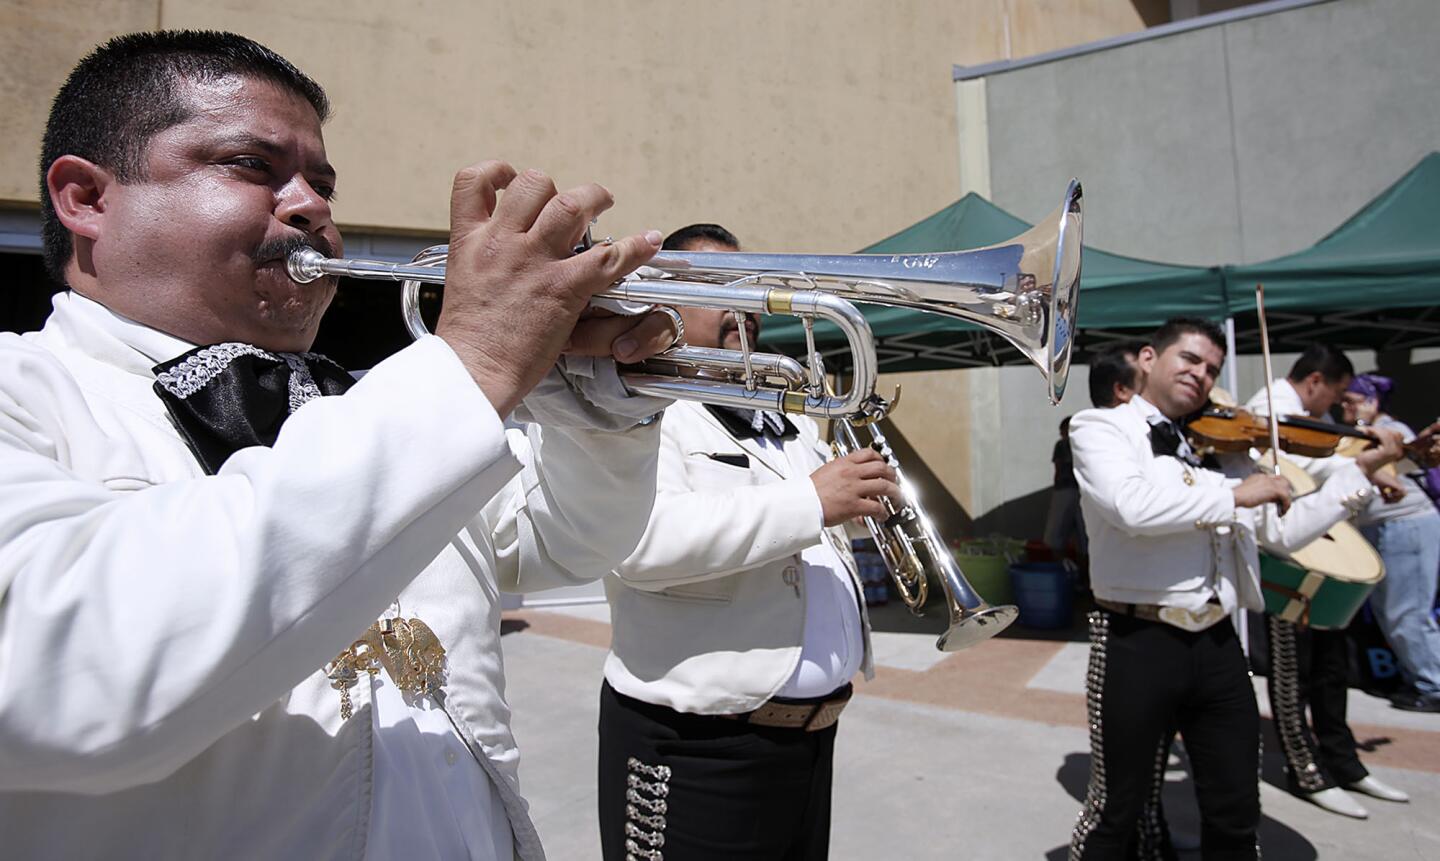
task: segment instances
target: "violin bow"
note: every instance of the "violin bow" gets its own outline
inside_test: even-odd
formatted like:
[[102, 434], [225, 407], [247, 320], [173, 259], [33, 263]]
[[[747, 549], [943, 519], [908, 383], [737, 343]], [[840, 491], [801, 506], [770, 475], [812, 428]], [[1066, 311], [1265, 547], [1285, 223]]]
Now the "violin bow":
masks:
[[1263, 296], [1263, 284], [1256, 284], [1256, 300], [1263, 359], [1269, 430], [1271, 443], [1271, 453], [1272, 459], [1271, 470], [1274, 475], [1280, 475], [1278, 418], [1273, 404], [1272, 383], [1273, 377], [1270, 348]]

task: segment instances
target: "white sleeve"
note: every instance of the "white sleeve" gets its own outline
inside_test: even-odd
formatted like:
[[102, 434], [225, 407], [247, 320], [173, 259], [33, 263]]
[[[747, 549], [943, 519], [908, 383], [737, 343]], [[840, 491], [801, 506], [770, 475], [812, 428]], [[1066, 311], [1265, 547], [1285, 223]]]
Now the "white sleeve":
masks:
[[662, 419], [621, 432], [531, 424], [522, 431], [510, 431], [513, 451], [524, 466], [521, 476], [487, 507], [481, 519], [488, 529], [497, 554], [497, 575], [502, 591], [534, 592], [598, 579], [632, 552], [649, 519], [655, 498], [655, 474]]
[[1197, 526], [1230, 522], [1234, 515], [1234, 495], [1228, 487], [1201, 484], [1185, 485], [1177, 478], [1173, 486], [1159, 486], [1149, 478], [1124, 430], [1107, 410], [1085, 410], [1071, 419], [1070, 438], [1076, 476], [1081, 492], [1112, 526], [1132, 536], [1158, 535], [1195, 530]]
[[61, 456], [72, 441], [65, 425], [87, 413], [75, 382], [49, 354], [33, 349], [0, 350], [0, 628], [0, 791], [110, 792], [163, 778], [322, 667], [371, 622], [516, 472], [499, 418], [447, 344], [428, 337], [377, 366], [345, 396], [317, 399], [294, 413], [272, 448], [246, 448], [230, 458], [218, 474], [127, 491], [111, 490], [68, 472]]
[[1340, 473], [1348, 466], [1354, 466], [1353, 458], [1336, 455], [1321, 457], [1309, 457], [1286, 452], [1285, 457], [1298, 466], [1319, 484], [1327, 483], [1330, 478]]
[[1318, 490], [1294, 499], [1290, 508], [1282, 518], [1275, 505], [1262, 506], [1255, 516], [1257, 542], [1268, 551], [1286, 555], [1303, 547], [1323, 535], [1330, 527], [1353, 514], [1352, 505], [1357, 510], [1363, 507], [1358, 494], [1369, 489], [1370, 483], [1364, 473], [1352, 460], [1341, 458], [1346, 461]]
[[[816, 488], [808, 475], [762, 485], [738, 482], [734, 488], [694, 489], [688, 477], [683, 446], [667, 434], [661, 446], [658, 485], [654, 508], [638, 546], [613, 572], [630, 587], [656, 591], [678, 584], [716, 578], [744, 571], [796, 553], [820, 541], [824, 517]], [[717, 469], [731, 469], [742, 473], [743, 468], [717, 465]]]

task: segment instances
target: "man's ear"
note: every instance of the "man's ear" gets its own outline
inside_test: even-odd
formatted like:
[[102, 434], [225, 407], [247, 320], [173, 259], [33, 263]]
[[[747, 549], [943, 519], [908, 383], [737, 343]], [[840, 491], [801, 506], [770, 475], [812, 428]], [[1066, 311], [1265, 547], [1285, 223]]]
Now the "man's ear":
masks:
[[64, 155], [55, 160], [46, 173], [47, 189], [52, 206], [62, 224], [75, 236], [92, 240], [98, 239], [106, 209], [106, 192], [115, 179], [110, 171], [78, 156]]
[[1158, 354], [1153, 347], [1148, 344], [1140, 348], [1136, 355], [1136, 367], [1143, 373], [1148, 375]]

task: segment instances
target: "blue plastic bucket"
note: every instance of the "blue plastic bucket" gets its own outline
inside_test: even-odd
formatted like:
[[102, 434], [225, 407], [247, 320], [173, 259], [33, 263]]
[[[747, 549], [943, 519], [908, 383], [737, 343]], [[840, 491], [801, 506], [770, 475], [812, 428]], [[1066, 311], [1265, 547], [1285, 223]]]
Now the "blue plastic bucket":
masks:
[[1070, 571], [1060, 562], [1037, 562], [1010, 565], [1009, 570], [1015, 603], [1019, 610], [1019, 623], [1028, 627], [1044, 629], [1056, 629], [1069, 627], [1072, 621], [1073, 591]]

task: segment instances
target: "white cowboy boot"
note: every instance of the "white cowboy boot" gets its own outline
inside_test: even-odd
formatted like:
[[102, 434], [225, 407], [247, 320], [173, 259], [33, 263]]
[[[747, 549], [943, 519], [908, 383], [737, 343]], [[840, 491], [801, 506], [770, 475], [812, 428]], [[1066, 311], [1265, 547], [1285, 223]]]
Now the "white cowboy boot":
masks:
[[1404, 803], [1409, 801], [1408, 794], [1379, 780], [1373, 776], [1368, 776], [1356, 782], [1346, 785], [1347, 790], [1363, 793], [1370, 796], [1387, 801]]

